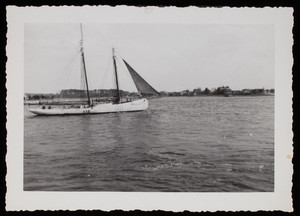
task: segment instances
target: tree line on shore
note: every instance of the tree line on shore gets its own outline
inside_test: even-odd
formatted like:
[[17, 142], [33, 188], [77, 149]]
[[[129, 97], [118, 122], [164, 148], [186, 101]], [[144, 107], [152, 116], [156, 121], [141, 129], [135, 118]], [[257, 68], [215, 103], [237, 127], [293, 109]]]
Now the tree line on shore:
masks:
[[228, 86], [222, 86], [220, 87], [211, 89], [205, 88], [203, 91], [201, 88], [197, 88], [190, 91], [191, 90], [185, 90], [177, 92], [162, 92], [160, 93], [164, 96], [196, 96], [209, 95], [214, 96], [212, 95], [234, 96], [259, 95], [271, 95], [275, 93], [275, 89], [263, 89], [265, 88], [257, 89], [247, 89], [237, 90], [233, 90]]
[[[160, 91], [161, 96], [207, 96], [212, 95], [210, 96], [217, 95], [230, 96], [263, 95], [271, 95], [275, 93], [275, 89], [254, 89], [232, 90], [227, 86], [222, 86], [217, 88], [211, 89], [206, 88], [203, 90], [200, 88], [196, 88], [192, 90], [174, 91], [175, 92]], [[66, 98], [80, 98], [87, 97], [87, 94], [85, 90], [73, 89], [67, 89], [60, 92], [56, 94], [51, 93], [47, 94], [25, 94], [24, 100], [41, 100], [45, 99]], [[90, 97], [107, 97], [107, 98], [116, 96], [116, 89], [98, 89], [94, 90], [90, 90], [89, 93]], [[120, 90], [120, 95], [124, 97], [137, 97], [140, 95], [136, 92], [131, 92]]]

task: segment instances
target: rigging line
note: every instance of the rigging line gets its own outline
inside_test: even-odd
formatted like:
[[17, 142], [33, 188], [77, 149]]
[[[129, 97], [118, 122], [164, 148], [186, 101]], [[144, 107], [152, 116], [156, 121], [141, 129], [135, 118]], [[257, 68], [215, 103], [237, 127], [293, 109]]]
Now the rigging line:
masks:
[[61, 81], [62, 86], [61, 87], [60, 89], [63, 90], [63, 89], [67, 89], [67, 84], [70, 79], [68, 78], [70, 78], [70, 74], [73, 72], [73, 68], [75, 64], [75, 61], [73, 61], [71, 65], [69, 67], [67, 72], [64, 77]]
[[[74, 59], [75, 57], [76, 59], [76, 53], [75, 51], [75, 56], [73, 51], [73, 56], [72, 54], [69, 62], [68, 60], [68, 65], [67, 63], [62, 71], [62, 73], [59, 69], [58, 72], [53, 74], [52, 78], [48, 81], [49, 84], [53, 83], [55, 84], [50, 86], [52, 87], [48, 88], [49, 93], [58, 93], [59, 82], [63, 79], [65, 74], [64, 72], [68, 69], [69, 65], [73, 63]], [[42, 90], [46, 89], [46, 86], [48, 85], [43, 85]], [[74, 50], [76, 51], [76, 49]]]
[[69, 65], [67, 70], [65, 74], [64, 75], [63, 79], [61, 79], [59, 84], [59, 86], [60, 84], [59, 89], [63, 90], [61, 89], [65, 89], [67, 88], [67, 84], [69, 80], [70, 75], [73, 71], [73, 66], [74, 68], [75, 60], [78, 58], [75, 58], [73, 62], [71, 62], [73, 63]]
[[56, 81], [54, 86], [53, 84], [53, 88], [57, 89], [61, 89], [61, 84], [65, 84], [62, 82], [65, 81], [67, 76], [68, 76], [68, 72], [69, 74], [74, 65], [76, 58], [78, 58], [79, 51], [77, 46], [77, 52], [75, 49], [75, 52], [72, 52], [73, 54], [68, 62], [65, 66], [61, 73], [59, 73], [60, 75]]
[[69, 80], [70, 76], [73, 71], [73, 67], [74, 67], [76, 61], [75, 61], [79, 56], [79, 52], [78, 54], [74, 59], [70, 65], [68, 67], [66, 72], [67, 72], [61, 81], [60, 86], [61, 84], [61, 89], [66, 89], [66, 85]]
[[64, 73], [60, 73], [60, 77], [59, 77], [58, 81], [60, 81], [64, 78], [66, 78], [63, 76], [67, 74], [64, 72], [68, 72], [68, 71], [74, 62], [78, 55], [79, 49], [78, 51], [78, 47], [79, 46], [75, 47], [74, 51], [71, 52], [72, 54], [70, 58], [69, 57], [69, 61], [67, 61], [67, 63], [62, 71]]
[[[75, 62], [74, 60], [73, 62], [70, 66], [68, 71], [67, 72], [66, 76], [65, 76], [63, 81], [62, 79], [62, 84], [66, 83], [71, 79], [69, 79], [72, 72], [73, 72], [73, 68], [75, 64]], [[76, 59], [77, 59], [76, 57], [75, 61]]]
[[112, 61], [112, 60], [113, 59], [109, 58], [108, 63], [106, 66], [106, 69], [104, 75], [102, 80], [101, 78], [100, 89], [104, 89], [104, 85], [107, 80], [107, 75], [112, 71], [110, 71], [112, 64], [111, 65]]

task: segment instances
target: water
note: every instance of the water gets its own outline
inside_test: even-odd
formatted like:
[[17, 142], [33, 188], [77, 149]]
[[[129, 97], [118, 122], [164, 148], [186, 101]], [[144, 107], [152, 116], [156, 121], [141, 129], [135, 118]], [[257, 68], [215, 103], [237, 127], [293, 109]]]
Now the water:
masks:
[[44, 117], [31, 115], [25, 106], [24, 129], [24, 191], [117, 191], [208, 192], [219, 192], [274, 191], [274, 97], [269, 96], [256, 97], [176, 97], [162, 98], [150, 100], [150, 106], [148, 110], [142, 112], [76, 116], [60, 116]]

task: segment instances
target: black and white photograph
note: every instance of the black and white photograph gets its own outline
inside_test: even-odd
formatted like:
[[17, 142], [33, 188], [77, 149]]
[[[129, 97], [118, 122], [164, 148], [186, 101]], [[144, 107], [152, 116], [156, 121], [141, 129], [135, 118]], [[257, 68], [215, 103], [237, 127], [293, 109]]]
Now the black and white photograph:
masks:
[[[24, 108], [24, 190], [42, 190], [67, 191], [72, 190], [97, 191], [196, 191], [220, 192], [225, 191], [274, 191], [274, 25], [205, 25], [153, 24], [118, 24], [104, 25], [77, 23], [79, 24], [26, 24], [24, 28], [24, 79], [25, 83]], [[131, 80], [135, 86], [130, 85]]]
[[[279, 190], [289, 196], [288, 188], [277, 186], [292, 177], [288, 175], [283, 180], [277, 179], [282, 170], [291, 173], [291, 111], [288, 106], [291, 98], [290, 86], [282, 86], [290, 83], [292, 38], [288, 38], [289, 43], [279, 44], [282, 23], [276, 24], [275, 13], [282, 14], [290, 31], [284, 35], [291, 36], [291, 10], [287, 9], [266, 13], [266, 19], [253, 19], [256, 13], [263, 15], [259, 9], [245, 10], [246, 14], [240, 13], [243, 8], [237, 9], [239, 19], [230, 17], [235, 11], [219, 9], [221, 13], [211, 13], [195, 8], [175, 9], [168, 9], [123, 7], [111, 8], [90, 8], [63, 7], [68, 15], [68, 9], [84, 12], [84, 16], [79, 13], [78, 17], [65, 19], [60, 13], [63, 8], [48, 8], [52, 13], [55, 9], [59, 18], [45, 16], [48, 20], [36, 20], [47, 8], [27, 8], [36, 13], [19, 25], [23, 38], [14, 45], [24, 49], [18, 51], [18, 58], [22, 59], [15, 74], [22, 74], [13, 85], [15, 89], [21, 88], [17, 96], [21, 112], [18, 116], [22, 143], [18, 155], [20, 162], [18, 169], [21, 174], [18, 189], [25, 194], [43, 193], [44, 198], [53, 192], [66, 196], [71, 192], [78, 195], [94, 193], [111, 196], [118, 194], [150, 196], [155, 195], [203, 195], [224, 196], [228, 194], [244, 196], [258, 194], [265, 196], [278, 195]], [[202, 20], [203, 16], [214, 17], [213, 21]], [[289, 209], [288, 201], [278, 208]], [[111, 18], [119, 11], [123, 11], [117, 19]], [[100, 19], [92, 17], [99, 9]], [[286, 48], [279, 55], [279, 46]], [[283, 65], [277, 60], [288, 60]], [[185, 13], [187, 21], [181, 20]], [[291, 182], [287, 182], [286, 187], [291, 186]], [[280, 104], [281, 96], [285, 102]], [[219, 20], [227, 15], [227, 19]], [[281, 128], [287, 129], [281, 133]]]

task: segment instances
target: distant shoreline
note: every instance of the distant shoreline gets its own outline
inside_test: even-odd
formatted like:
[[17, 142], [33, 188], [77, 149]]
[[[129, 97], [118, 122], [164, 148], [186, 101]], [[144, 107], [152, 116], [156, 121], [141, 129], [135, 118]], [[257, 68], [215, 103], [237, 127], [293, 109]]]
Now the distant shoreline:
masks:
[[[271, 96], [275, 94], [275, 89], [266, 89], [262, 88], [254, 89], [232, 90], [229, 86], [222, 86], [217, 88], [211, 89], [206, 88], [203, 90], [200, 88], [196, 88], [191, 91], [187, 89], [182, 91], [172, 91], [174, 92], [162, 91], [158, 92], [156, 96], [170, 97], [177, 96], [223, 96], [227, 97], [236, 96], [264, 96], [269, 95]], [[58, 93], [47, 93], [49, 94], [41, 93], [24, 93], [24, 100], [47, 100], [59, 98], [87, 98], [87, 94], [86, 90], [76, 89], [65, 89]], [[89, 91], [89, 97], [94, 98], [114, 98], [118, 93], [116, 89], [95, 89]], [[142, 96], [139, 93], [120, 90], [119, 93], [121, 97], [137, 98]]]
[[[68, 104], [70, 105], [78, 103], [83, 101], [83, 98], [55, 98], [51, 99], [31, 100], [26, 100], [24, 101], [24, 105], [41, 105], [45, 104], [58, 105], [64, 105]], [[181, 98], [204, 97], [226, 97], [223, 95], [203, 95], [190, 96], [186, 95], [185, 96], [181, 95], [177, 96], [167, 96], [155, 97], [151, 97], [148, 99], [163, 98], [168, 98], [168, 97], [172, 98], [176, 97]], [[250, 97], [275, 96], [275, 94], [258, 94], [256, 95], [232, 95], [227, 97]], [[91, 98], [92, 100], [101, 99], [104, 101], [106, 101], [110, 99], [109, 97], [100, 97], [96, 98]]]
[[[203, 95], [187, 96], [189, 95], [185, 96], [181, 95], [171, 96], [161, 96], [164, 97], [226, 97], [223, 95], [215, 95], [213, 94], [209, 95], [201, 94]], [[227, 97], [248, 97], [263, 96], [275, 96], [275, 94], [255, 94], [251, 95], [231, 95]]]

